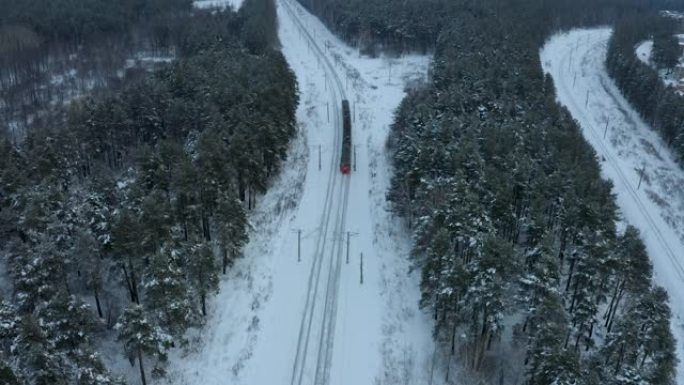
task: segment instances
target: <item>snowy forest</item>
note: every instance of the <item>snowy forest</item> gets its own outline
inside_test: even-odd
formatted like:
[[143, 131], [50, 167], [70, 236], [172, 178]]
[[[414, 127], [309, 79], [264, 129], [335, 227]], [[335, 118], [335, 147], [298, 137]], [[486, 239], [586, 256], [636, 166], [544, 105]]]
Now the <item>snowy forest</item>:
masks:
[[[643, 117], [647, 121], [660, 133], [666, 143], [673, 148], [678, 155], [679, 164], [684, 165], [684, 96], [675, 92], [673, 87], [664, 85], [658, 73], [658, 69], [672, 71], [682, 55], [682, 50], [675, 35], [684, 32], [680, 21], [657, 15], [646, 17], [640, 15], [624, 20], [617, 24], [609, 45], [607, 65], [609, 72], [624, 95]], [[637, 58], [634, 48], [639, 42], [653, 37], [653, 51], [652, 58], [656, 66], [654, 69]]]
[[[163, 375], [168, 350], [184, 346], [186, 329], [201, 326], [207, 311], [206, 299], [218, 290], [219, 276], [229, 269], [247, 240], [247, 212], [254, 204], [254, 195], [267, 189], [270, 178], [277, 173], [295, 129], [294, 113], [298, 102], [296, 80], [278, 49], [274, 3], [270, 0], [247, 0], [240, 11], [192, 11], [189, 1], [137, 1], [110, 2], [90, 1], [29, 1], [17, 8], [12, 1], [0, 2], [2, 24], [1, 72], [8, 75], [2, 89], [2, 99], [30, 107], [19, 135], [7, 126], [21, 108], [7, 105], [0, 140], [0, 248], [2, 280], [0, 310], [0, 384], [117, 384], [123, 382], [107, 370], [100, 348], [113, 345], [138, 368], [143, 385], [148, 377]], [[157, 43], [175, 54], [168, 64], [145, 70], [121, 84], [78, 95], [67, 103], [51, 105], [51, 98], [35, 94], [52, 89], [45, 83], [55, 59], [84, 54], [91, 43], [102, 38], [121, 47], [140, 37], [169, 40]], [[107, 57], [88, 55], [97, 60], [109, 61]], [[154, 32], [141, 34], [142, 25]]]
[[[193, 333], [206, 325], [214, 296], [250, 240], [250, 212], [280, 172], [297, 129], [298, 83], [279, 47], [276, 0], [245, 0], [240, 9], [195, 9], [191, 0], [0, 0], [0, 385], [125, 384], [112, 368], [124, 365], [145, 385], [167, 374], [169, 353], [190, 346]], [[420, 272], [420, 306], [429, 316], [436, 348], [432, 360], [445, 365], [443, 383], [558, 385], [674, 385], [677, 360], [667, 291], [654, 283], [653, 267], [638, 230], [622, 221], [611, 182], [602, 178], [600, 161], [569, 112], [558, 104], [553, 79], [542, 72], [539, 50], [553, 33], [576, 27], [615, 25], [608, 53], [608, 70], [626, 97], [684, 160], [684, 98], [662, 84], [656, 70], [639, 61], [633, 49], [642, 40], [654, 38], [654, 64], [667, 70], [680, 51], [673, 36], [682, 26], [658, 16], [659, 9], [684, 9], [678, 0], [298, 0], [343, 40], [369, 57], [415, 53], [434, 55], [427, 80], [413, 82], [396, 112], [384, 150], [393, 165], [386, 197], [394, 216], [411, 237], [411, 270]], [[364, 257], [360, 252], [360, 284], [364, 278]], [[347, 262], [351, 231], [346, 231]], [[323, 145], [318, 144], [319, 171]]]
[[[650, 260], [635, 228], [616, 226], [619, 218], [610, 183], [601, 178], [597, 157], [568, 112], [556, 104], [553, 82], [543, 75], [537, 52], [549, 35], [564, 28], [624, 22], [678, 6], [674, 2], [628, 1], [472, 1], [428, 3], [431, 11], [412, 12], [415, 2], [403, 2], [403, 7], [381, 0], [363, 2], [365, 11], [349, 22], [350, 6], [334, 1], [307, 5], [352, 44], [367, 44], [368, 34], [375, 44], [407, 50], [420, 50], [432, 33], [412, 35], [410, 27], [398, 40], [395, 14], [416, 15], [412, 22], [440, 26], [432, 44], [435, 54], [431, 81], [421, 89], [412, 91], [399, 108], [388, 144], [395, 169], [388, 197], [414, 236], [413, 263], [422, 273], [422, 306], [434, 314], [434, 334], [447, 365], [447, 381], [452, 367], [489, 383], [506, 383], [509, 376], [522, 371], [527, 384], [673, 384], [676, 362], [667, 293], [653, 284]], [[622, 46], [634, 56], [634, 39]], [[468, 359], [457, 363], [450, 358], [457, 354]], [[441, 16], [423, 20], [424, 12]], [[681, 117], [682, 107], [670, 106]], [[650, 94], [652, 102], [663, 94]], [[639, 84], [629, 84], [646, 93]]]

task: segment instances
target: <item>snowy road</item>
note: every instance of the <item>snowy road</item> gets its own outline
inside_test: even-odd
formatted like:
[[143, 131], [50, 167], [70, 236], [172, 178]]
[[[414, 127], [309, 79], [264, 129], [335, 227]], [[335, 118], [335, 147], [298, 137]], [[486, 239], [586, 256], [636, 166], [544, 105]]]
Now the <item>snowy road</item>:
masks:
[[[221, 291], [210, 303], [207, 323], [185, 351], [173, 351], [170, 358], [169, 375], [162, 383], [208, 385], [242, 384], [247, 385], [327, 384], [336, 385], [442, 384], [443, 375], [433, 359], [434, 349], [431, 318], [418, 309], [419, 289], [419, 272], [409, 274], [410, 237], [390, 212], [385, 196], [391, 173], [385, 151], [385, 142], [394, 111], [403, 97], [406, 84], [426, 78], [430, 57], [411, 55], [400, 58], [366, 58], [341, 42], [294, 0], [279, 0], [278, 5], [279, 34], [283, 53], [297, 77], [300, 93], [300, 103], [297, 113], [299, 132], [291, 147], [281, 175], [275, 180], [249, 217], [254, 227], [244, 254], [221, 283]], [[342, 176], [339, 170], [341, 132], [341, 101], [345, 97], [351, 104], [355, 170], [351, 176]], [[239, 6], [239, 1], [211, 0], [215, 3]], [[298, 245], [301, 249], [301, 261], [297, 261]], [[196, 6], [206, 6], [207, 1], [200, 1]]]
[[613, 182], [623, 220], [639, 229], [654, 266], [654, 278], [657, 284], [668, 290], [673, 316], [671, 328], [677, 341], [677, 354], [680, 360], [677, 378], [679, 384], [684, 384], [684, 325], [682, 319], [684, 312], [684, 201], [684, 173], [675, 162], [672, 154], [657, 134], [643, 121], [622, 96], [608, 75], [605, 66], [608, 40], [611, 34], [611, 29], [576, 30], [552, 37], [540, 52], [543, 69], [553, 77], [559, 102], [566, 106], [581, 127], [585, 138], [593, 146], [601, 161], [603, 176]]

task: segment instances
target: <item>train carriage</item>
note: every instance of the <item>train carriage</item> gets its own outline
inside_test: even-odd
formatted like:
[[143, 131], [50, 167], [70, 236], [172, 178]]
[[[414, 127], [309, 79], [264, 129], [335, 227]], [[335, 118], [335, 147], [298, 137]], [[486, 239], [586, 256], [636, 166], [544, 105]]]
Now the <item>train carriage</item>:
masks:
[[340, 166], [340, 171], [344, 174], [350, 174], [351, 170], [351, 118], [350, 113], [349, 104], [347, 100], [343, 100], [342, 103], [343, 123], [342, 142], [342, 146]]

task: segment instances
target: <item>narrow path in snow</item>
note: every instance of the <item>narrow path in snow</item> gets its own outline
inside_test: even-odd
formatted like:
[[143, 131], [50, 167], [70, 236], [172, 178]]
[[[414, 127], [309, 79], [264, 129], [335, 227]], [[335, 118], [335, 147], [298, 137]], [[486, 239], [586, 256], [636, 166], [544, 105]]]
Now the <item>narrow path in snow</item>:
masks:
[[653, 262], [655, 282], [668, 291], [673, 315], [671, 328], [677, 341], [677, 354], [680, 359], [677, 378], [679, 384], [684, 384], [684, 354], [684, 326], [681, 318], [684, 313], [684, 190], [684, 172], [675, 162], [672, 154], [655, 131], [642, 120], [620, 93], [607, 73], [605, 62], [608, 41], [612, 32], [609, 28], [581, 29], [553, 36], [541, 50], [542, 69], [553, 77], [559, 102], [567, 107], [571, 114], [579, 123], [586, 139], [594, 148], [602, 162], [602, 175], [613, 182], [618, 204], [625, 222], [638, 228]]

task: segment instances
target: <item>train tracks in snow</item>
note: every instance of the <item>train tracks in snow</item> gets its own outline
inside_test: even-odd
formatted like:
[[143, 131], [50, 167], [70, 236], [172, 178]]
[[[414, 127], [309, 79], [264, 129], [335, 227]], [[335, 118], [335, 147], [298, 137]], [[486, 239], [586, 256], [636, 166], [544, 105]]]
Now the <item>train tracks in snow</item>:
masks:
[[297, 347], [292, 368], [291, 385], [313, 384], [318, 385], [328, 384], [332, 362], [338, 299], [343, 253], [343, 244], [341, 237], [345, 229], [349, 194], [350, 178], [342, 175], [338, 169], [338, 162], [341, 156], [343, 121], [341, 110], [342, 100], [346, 99], [345, 91], [333, 65], [302, 22], [300, 16], [304, 11], [291, 0], [280, 0], [278, 4], [291, 19], [316, 57], [330, 82], [329, 90], [332, 101], [332, 119], [334, 126], [333, 155], [330, 163], [323, 211], [320, 218], [319, 230], [308, 280], [306, 296], [297, 342]]

